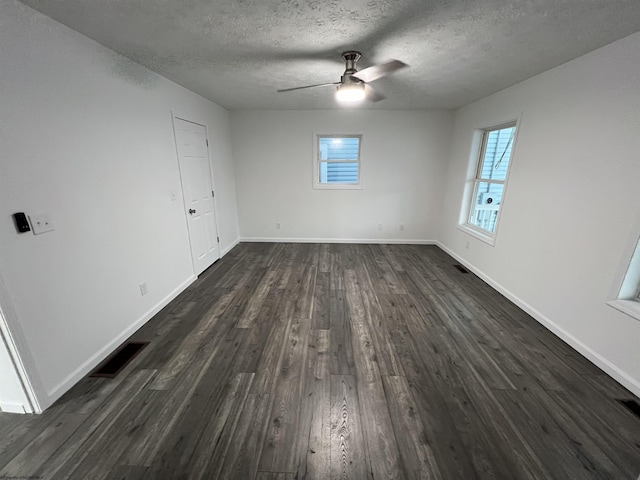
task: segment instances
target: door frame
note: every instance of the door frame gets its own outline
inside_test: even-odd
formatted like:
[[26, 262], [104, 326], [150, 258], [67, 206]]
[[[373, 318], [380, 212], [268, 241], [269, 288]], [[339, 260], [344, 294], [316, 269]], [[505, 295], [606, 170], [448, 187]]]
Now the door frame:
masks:
[[[30, 355], [16, 315], [12, 307], [2, 276], [0, 274], [0, 348], [5, 348], [13, 365], [14, 370], [24, 393], [26, 402], [22, 404], [24, 413], [42, 413], [43, 410], [38, 400], [37, 389], [43, 391], [33, 360]], [[25, 363], [29, 364], [29, 369], [32, 373], [31, 378], [27, 373], [27, 369]]]
[[[183, 213], [189, 241], [189, 247], [193, 272], [195, 276], [196, 269], [191, 246], [191, 233], [189, 228], [188, 219], [186, 211], [185, 195], [177, 141], [175, 118], [180, 120], [201, 126], [205, 129], [205, 136], [207, 143], [207, 155], [209, 171], [209, 179], [213, 194], [212, 199], [212, 205], [214, 216], [214, 224], [217, 238], [220, 239], [220, 233], [218, 219], [217, 199], [215, 194], [216, 190], [214, 179], [213, 168], [211, 154], [211, 150], [209, 142], [208, 127], [206, 122], [192, 119], [188, 116], [182, 115], [171, 109], [171, 120], [173, 135], [173, 141], [176, 153], [176, 158], [180, 183], [180, 187], [182, 195]], [[220, 242], [218, 240], [218, 257], [214, 262], [221, 258]]]

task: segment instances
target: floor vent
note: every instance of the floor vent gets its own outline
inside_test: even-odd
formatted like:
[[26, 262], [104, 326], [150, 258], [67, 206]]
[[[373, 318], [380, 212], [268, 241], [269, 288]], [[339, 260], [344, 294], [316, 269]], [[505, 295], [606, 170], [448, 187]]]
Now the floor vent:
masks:
[[97, 367], [90, 375], [92, 377], [99, 377], [114, 378], [141, 352], [143, 348], [147, 346], [149, 342], [127, 342], [117, 350]]
[[618, 399], [617, 401], [620, 403], [628, 409], [638, 417], [640, 418], [640, 404], [635, 400], [624, 400]]
[[466, 274], [471, 273], [465, 267], [459, 264], [454, 264], [453, 266], [462, 273]]

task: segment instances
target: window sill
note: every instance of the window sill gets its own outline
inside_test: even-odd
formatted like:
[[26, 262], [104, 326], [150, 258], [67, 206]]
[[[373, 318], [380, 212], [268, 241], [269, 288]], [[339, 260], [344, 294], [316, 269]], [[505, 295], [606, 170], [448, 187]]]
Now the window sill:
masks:
[[323, 190], [363, 190], [362, 186], [353, 184], [314, 184], [312, 189]]
[[460, 224], [456, 227], [464, 232], [470, 235], [491, 246], [495, 246], [495, 236], [478, 229], [473, 228], [467, 224]]
[[605, 303], [610, 306], [635, 319], [640, 321], [640, 302], [631, 300], [615, 299]]

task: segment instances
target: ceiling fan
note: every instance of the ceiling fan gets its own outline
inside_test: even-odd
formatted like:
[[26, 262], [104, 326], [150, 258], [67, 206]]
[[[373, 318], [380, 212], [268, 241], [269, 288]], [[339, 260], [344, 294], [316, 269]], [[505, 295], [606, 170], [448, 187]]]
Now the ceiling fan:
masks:
[[381, 64], [372, 66], [359, 71], [356, 68], [357, 61], [361, 58], [361, 53], [356, 51], [348, 51], [341, 54], [346, 64], [345, 70], [339, 82], [324, 83], [291, 88], [276, 90], [280, 93], [303, 89], [333, 85], [337, 85], [336, 94], [336, 99], [342, 102], [357, 102], [366, 99], [373, 102], [380, 101], [386, 97], [382, 94], [376, 91], [367, 84], [407, 66], [406, 64], [398, 60], [394, 60]]

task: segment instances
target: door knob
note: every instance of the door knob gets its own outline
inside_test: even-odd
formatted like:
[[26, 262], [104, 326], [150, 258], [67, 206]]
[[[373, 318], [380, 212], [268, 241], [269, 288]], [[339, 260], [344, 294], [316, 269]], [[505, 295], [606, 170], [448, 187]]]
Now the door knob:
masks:
[[192, 214], [196, 213], [196, 210], [194, 209], [189, 209], [189, 214], [194, 215]]

